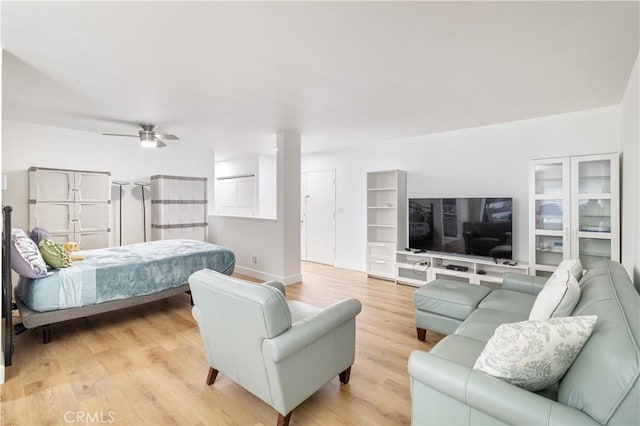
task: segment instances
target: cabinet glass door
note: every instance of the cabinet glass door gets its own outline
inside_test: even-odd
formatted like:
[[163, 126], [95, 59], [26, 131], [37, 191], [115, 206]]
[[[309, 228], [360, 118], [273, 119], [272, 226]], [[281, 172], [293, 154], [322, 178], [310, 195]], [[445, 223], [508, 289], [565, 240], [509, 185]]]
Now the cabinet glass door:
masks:
[[565, 223], [563, 207], [563, 200], [558, 199], [556, 200], [543, 200], [535, 200], [535, 230], [546, 230], [561, 231], [564, 229]]
[[578, 255], [580, 259], [584, 269], [589, 269], [595, 262], [606, 259], [611, 259], [611, 241], [609, 238], [603, 239], [599, 238], [579, 237], [579, 251]]
[[619, 234], [619, 217], [618, 194], [619, 190], [618, 167], [619, 156], [615, 155], [605, 155], [576, 157], [572, 159], [572, 235], [573, 233], [572, 257], [580, 257], [583, 267], [587, 268], [595, 262], [604, 259], [611, 259], [619, 261], [619, 237], [612, 237]]
[[564, 254], [564, 240], [563, 236], [558, 236], [536, 235], [535, 240], [535, 264], [544, 266], [555, 267], [563, 260]]
[[570, 220], [569, 187], [570, 180], [569, 167], [569, 161], [566, 157], [559, 159], [551, 159], [535, 160], [531, 163], [530, 172], [530, 210], [530, 225], [533, 232], [530, 238], [530, 258], [531, 272], [536, 275], [548, 273], [554, 270], [561, 261], [569, 256], [569, 245], [567, 240]]
[[535, 165], [535, 195], [546, 195], [563, 196], [564, 186], [565, 188], [564, 175], [564, 163], [560, 162], [553, 163], [543, 163]]

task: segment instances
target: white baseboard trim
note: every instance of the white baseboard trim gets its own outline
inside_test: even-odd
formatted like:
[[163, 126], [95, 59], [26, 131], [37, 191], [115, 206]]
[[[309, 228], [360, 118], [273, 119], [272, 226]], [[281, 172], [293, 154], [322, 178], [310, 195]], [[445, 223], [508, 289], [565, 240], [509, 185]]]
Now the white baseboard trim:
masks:
[[235, 267], [235, 271], [241, 274], [249, 276], [254, 278], [261, 279], [267, 281], [273, 281], [273, 280], [282, 282], [285, 286], [297, 283], [302, 281], [302, 274], [297, 274], [286, 276], [280, 276], [262, 271], [237, 265]]
[[366, 265], [342, 262], [335, 262], [335, 267], [338, 268], [346, 269], [351, 270], [362, 272], [366, 272]]

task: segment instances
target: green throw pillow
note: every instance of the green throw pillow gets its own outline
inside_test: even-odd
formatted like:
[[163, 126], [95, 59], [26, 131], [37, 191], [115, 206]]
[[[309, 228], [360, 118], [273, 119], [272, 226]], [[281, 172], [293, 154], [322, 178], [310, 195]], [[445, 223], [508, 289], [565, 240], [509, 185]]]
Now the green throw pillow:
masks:
[[44, 239], [40, 241], [38, 246], [45, 261], [50, 267], [57, 269], [70, 267], [72, 263], [68, 252], [64, 249], [63, 245], [47, 239]]

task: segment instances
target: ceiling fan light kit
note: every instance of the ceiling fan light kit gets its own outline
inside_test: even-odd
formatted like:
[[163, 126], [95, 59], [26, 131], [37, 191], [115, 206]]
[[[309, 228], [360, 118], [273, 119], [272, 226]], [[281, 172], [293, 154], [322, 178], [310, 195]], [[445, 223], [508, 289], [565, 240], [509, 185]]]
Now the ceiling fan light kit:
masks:
[[113, 136], [138, 137], [140, 142], [141, 146], [145, 148], [162, 148], [168, 145], [160, 139], [171, 140], [180, 140], [177, 136], [170, 134], [162, 134], [155, 132], [155, 125], [149, 124], [141, 124], [142, 130], [138, 130], [138, 135], [132, 135], [118, 134], [104, 133], [101, 135]]

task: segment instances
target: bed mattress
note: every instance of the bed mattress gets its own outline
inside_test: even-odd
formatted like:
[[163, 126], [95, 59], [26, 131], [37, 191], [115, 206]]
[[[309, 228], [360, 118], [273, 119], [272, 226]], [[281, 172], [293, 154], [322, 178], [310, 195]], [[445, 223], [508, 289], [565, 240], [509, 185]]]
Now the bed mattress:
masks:
[[232, 251], [224, 247], [200, 241], [181, 239], [156, 241], [111, 248], [81, 251], [73, 254], [85, 255], [86, 260], [74, 262], [72, 267], [55, 270], [45, 277], [36, 279], [20, 278], [15, 293], [26, 306], [34, 311], [43, 312], [102, 303], [108, 301], [122, 299], [155, 293], [185, 284], [192, 273], [205, 268], [231, 275], [235, 265], [235, 257]]

